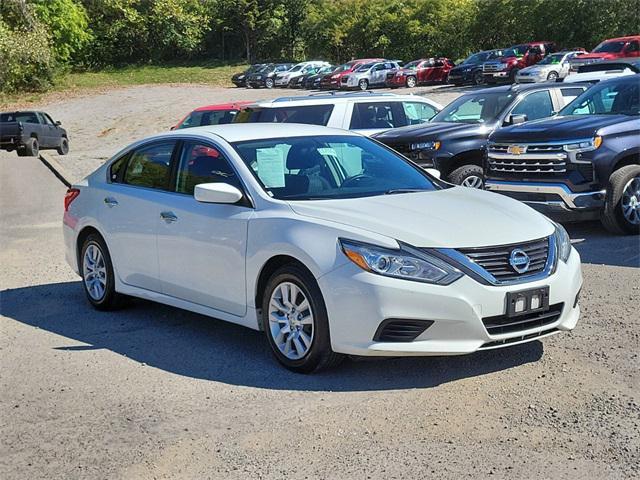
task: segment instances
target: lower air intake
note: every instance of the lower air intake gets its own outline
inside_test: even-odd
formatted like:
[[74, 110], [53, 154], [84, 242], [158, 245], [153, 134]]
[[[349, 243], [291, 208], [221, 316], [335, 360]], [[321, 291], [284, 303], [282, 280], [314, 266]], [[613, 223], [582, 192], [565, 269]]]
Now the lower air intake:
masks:
[[421, 334], [435, 322], [427, 320], [386, 319], [379, 326], [373, 339], [374, 341], [387, 342], [411, 342]]

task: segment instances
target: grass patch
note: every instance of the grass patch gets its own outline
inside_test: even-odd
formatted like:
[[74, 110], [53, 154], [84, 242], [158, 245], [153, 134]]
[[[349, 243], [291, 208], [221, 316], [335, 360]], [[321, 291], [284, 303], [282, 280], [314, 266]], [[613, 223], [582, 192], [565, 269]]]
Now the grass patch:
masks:
[[119, 68], [110, 68], [94, 72], [71, 72], [60, 75], [55, 79], [55, 83], [50, 91], [41, 93], [0, 94], [0, 108], [12, 104], [27, 105], [41, 101], [48, 96], [68, 92], [129, 86], [133, 85], [183, 83], [204, 84], [216, 87], [225, 87], [232, 86], [230, 79], [233, 74], [246, 68], [247, 65], [239, 64], [201, 63], [193, 65], [184, 64], [172, 65], [150, 65], [130, 66]]

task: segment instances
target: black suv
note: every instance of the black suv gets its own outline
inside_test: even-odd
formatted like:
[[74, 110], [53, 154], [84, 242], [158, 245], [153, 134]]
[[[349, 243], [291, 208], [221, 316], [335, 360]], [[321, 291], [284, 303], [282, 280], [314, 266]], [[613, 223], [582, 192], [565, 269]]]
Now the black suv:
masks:
[[482, 51], [474, 54], [465, 59], [462, 63], [451, 69], [448, 75], [448, 82], [457, 86], [467, 83], [481, 85], [485, 83], [482, 67], [484, 62], [498, 58], [504, 54], [502, 49]]
[[640, 74], [612, 78], [598, 83], [568, 105], [553, 118], [497, 130], [489, 139], [486, 166], [486, 188], [518, 199], [546, 213], [559, 214], [566, 219], [578, 220], [599, 217], [606, 228], [615, 233], [639, 234], [640, 228]]
[[263, 68], [266, 64], [253, 64], [246, 70], [242, 72], [237, 73], [233, 75], [231, 80], [233, 84], [237, 87], [246, 87], [246, 78], [247, 76], [256, 72]]
[[275, 76], [279, 73], [289, 70], [294, 65], [291, 63], [280, 63], [278, 64], [267, 64], [257, 71], [245, 77], [246, 86], [250, 88], [258, 88], [260, 87], [273, 88], [275, 84]]
[[538, 119], [549, 117], [583, 92], [587, 86], [576, 84], [564, 86], [558, 83], [541, 83], [536, 84], [504, 86], [479, 90], [465, 94], [453, 101], [427, 123], [382, 132], [374, 137], [412, 160], [423, 168], [435, 168], [439, 170], [443, 178], [453, 183], [474, 188], [484, 188], [483, 164], [487, 139], [492, 132], [501, 127]]

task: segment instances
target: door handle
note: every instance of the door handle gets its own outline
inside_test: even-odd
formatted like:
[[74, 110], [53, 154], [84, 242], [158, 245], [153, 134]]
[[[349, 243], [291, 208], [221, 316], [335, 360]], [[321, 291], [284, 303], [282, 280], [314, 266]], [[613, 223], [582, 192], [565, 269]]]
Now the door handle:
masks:
[[112, 207], [118, 205], [118, 201], [115, 198], [111, 197], [105, 197], [104, 200], [104, 202], [107, 206]]
[[179, 218], [172, 212], [168, 211], [160, 212], [160, 216], [165, 222], [170, 223], [176, 222]]

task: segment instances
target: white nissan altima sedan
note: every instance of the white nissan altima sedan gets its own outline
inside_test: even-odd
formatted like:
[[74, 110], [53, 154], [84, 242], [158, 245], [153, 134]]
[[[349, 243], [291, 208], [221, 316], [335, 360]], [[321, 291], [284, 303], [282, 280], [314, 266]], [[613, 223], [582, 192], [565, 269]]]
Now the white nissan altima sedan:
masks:
[[124, 149], [87, 178], [70, 188], [65, 198], [64, 227], [67, 261], [82, 278], [88, 300], [98, 309], [115, 309], [126, 296], [145, 298], [264, 331], [276, 358], [285, 366], [298, 372], [311, 372], [337, 363], [344, 355], [387, 356], [463, 354], [530, 341], [575, 328], [579, 315], [578, 297], [582, 282], [580, 259], [563, 228], [527, 206], [502, 195], [445, 184], [378, 142], [351, 132], [309, 125], [277, 124], [232, 124], [176, 131], [144, 139]]

